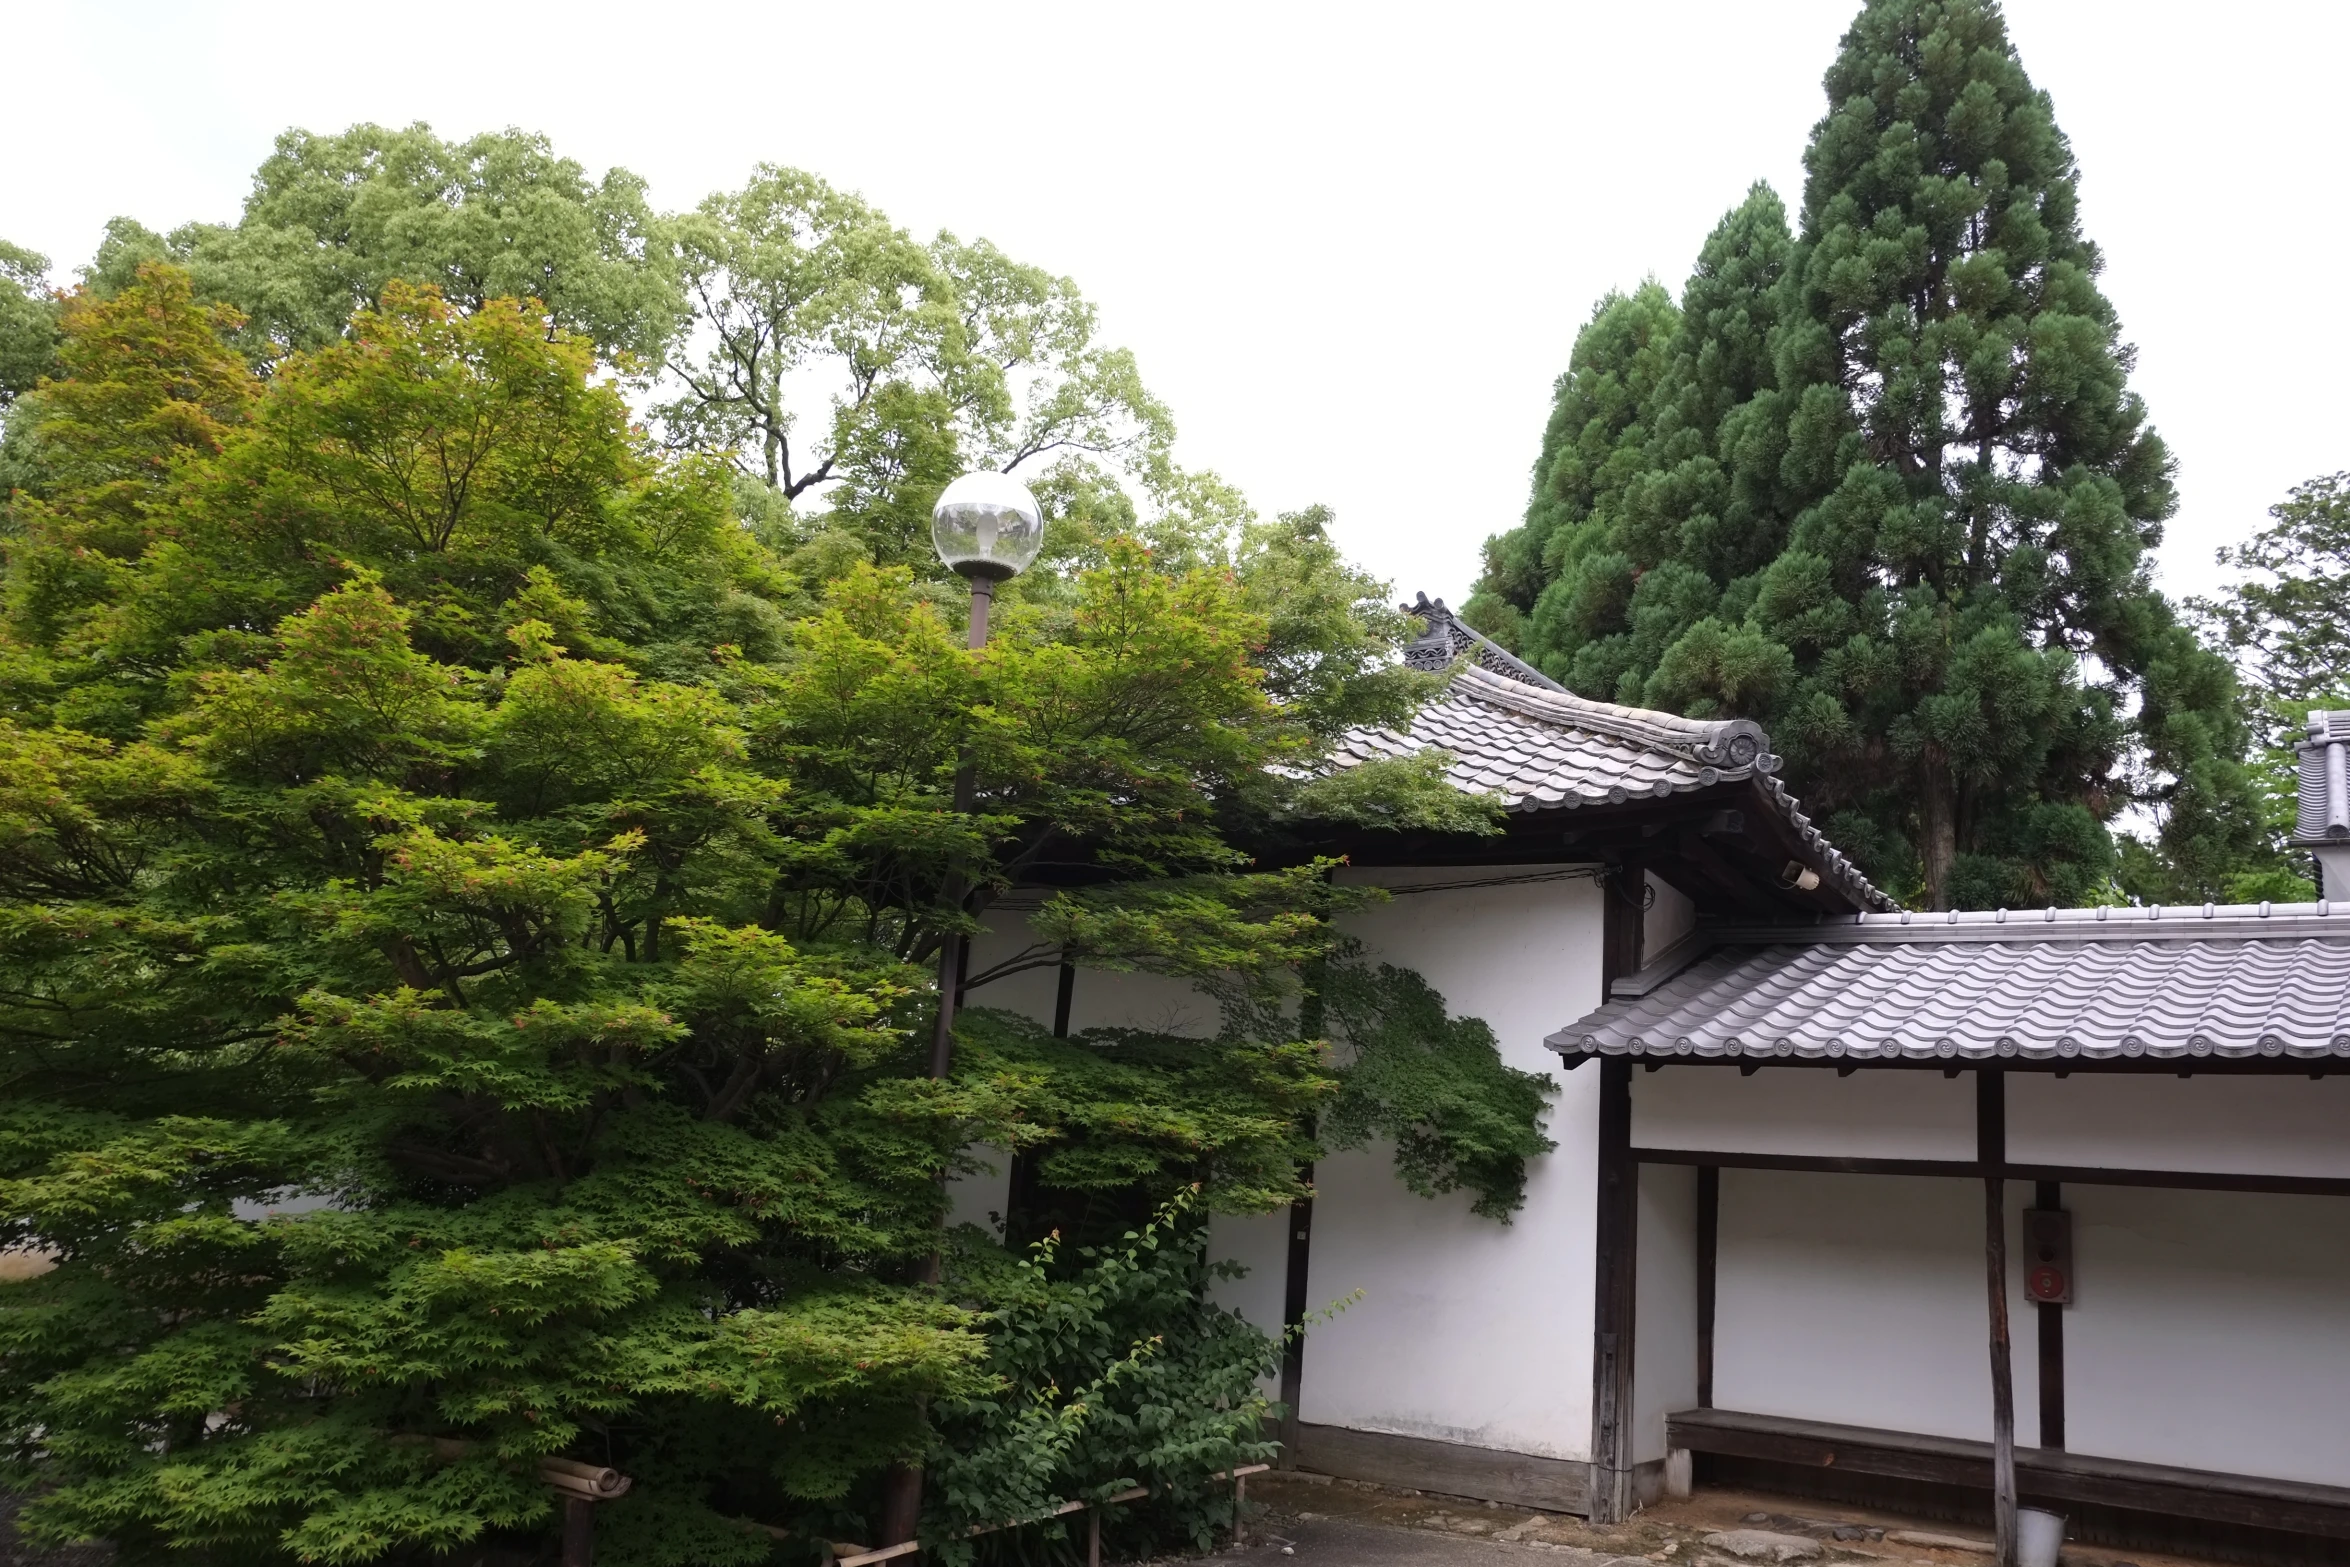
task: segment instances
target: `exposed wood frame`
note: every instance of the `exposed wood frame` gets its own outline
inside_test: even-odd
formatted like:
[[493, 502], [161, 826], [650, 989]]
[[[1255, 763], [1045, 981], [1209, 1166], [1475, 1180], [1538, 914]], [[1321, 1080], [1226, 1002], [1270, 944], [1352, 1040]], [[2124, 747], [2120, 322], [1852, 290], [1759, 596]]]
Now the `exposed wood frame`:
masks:
[[[2249, 1528], [2277, 1529], [2335, 1539], [2350, 1539], [2350, 1487], [2210, 1472], [2042, 1449], [2022, 1449], [2017, 1453], [2018, 1489], [2030, 1501], [2106, 1506]], [[1667, 1415], [1670, 1444], [1708, 1453], [1982, 1490], [1990, 1481], [1990, 1444], [1981, 1441], [1889, 1431], [1724, 1410], [1689, 1410]]]
[[1698, 1407], [1709, 1408], [1713, 1406], [1715, 1330], [1717, 1300], [1720, 1185], [1720, 1167], [1715, 1165], [1699, 1165], [1696, 1170], [1696, 1382]]
[[1307, 1422], [1299, 1428], [1296, 1465], [1309, 1471], [1429, 1493], [1469, 1497], [1502, 1504], [1576, 1513], [1587, 1511], [1590, 1465], [1573, 1461], [1432, 1439], [1362, 1431]]
[[2004, 1181], [2006, 1126], [2004, 1074], [1994, 1066], [1976, 1072], [1976, 1123], [1978, 1162], [1982, 1170], [1985, 1202], [1985, 1260], [1993, 1411], [1992, 1474], [1995, 1561], [1998, 1567], [2017, 1567], [2017, 1503], [2012, 1366], [2007, 1287]]
[[[1313, 1200], [1310, 1194], [1292, 1202], [1287, 1217], [1283, 1320], [1284, 1333], [1280, 1377], [1280, 1402], [1285, 1406], [1280, 1437], [1283, 1448], [1283, 1468], [1294, 1467], [1298, 1463], [1305, 1336], [1303, 1331], [1309, 1297], [1310, 1240]], [[1310, 1190], [1314, 1170], [1309, 1164], [1301, 1174]]]
[[1635, 1347], [1638, 1164], [1630, 1155], [1630, 1061], [1603, 1062], [1597, 1122], [1597, 1214], [1594, 1278], [1592, 1432], [1590, 1451], [1589, 1516], [1594, 1523], [1617, 1523], [1630, 1515], [1636, 1501], [1630, 1440]]
[[1074, 986], [1077, 970], [1075, 964], [1065, 957], [1058, 963], [1053, 1038], [1068, 1038], [1071, 1019]]
[[1797, 1155], [1641, 1146], [1630, 1150], [1634, 1162], [1726, 1168], [1981, 1179], [1991, 1172], [2004, 1179], [2067, 1184], [2245, 1192], [2289, 1195], [2350, 1196], [2350, 1177], [2309, 1177], [2250, 1173], [2149, 1170], [2006, 1163], [1989, 1173], [1980, 1161]]

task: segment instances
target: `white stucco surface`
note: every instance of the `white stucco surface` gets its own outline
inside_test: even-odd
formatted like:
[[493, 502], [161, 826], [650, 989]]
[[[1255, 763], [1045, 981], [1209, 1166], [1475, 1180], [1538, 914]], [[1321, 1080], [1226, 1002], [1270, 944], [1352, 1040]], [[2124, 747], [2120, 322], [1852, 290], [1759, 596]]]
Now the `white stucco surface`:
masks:
[[1696, 1236], [1696, 1169], [1684, 1166], [1651, 1165], [1640, 1168], [1636, 1268], [1637, 1308], [1635, 1313], [1632, 1460], [1637, 1464], [1664, 1458], [1666, 1414], [1694, 1406], [1697, 1397]]
[[991, 1231], [1000, 1241], [1003, 1237], [1009, 1201], [1012, 1158], [1009, 1150], [991, 1145], [976, 1145], [967, 1151], [976, 1168], [948, 1177], [949, 1224], [972, 1224]]
[[1976, 1153], [1975, 1086], [1969, 1075], [1951, 1079], [1931, 1070], [1857, 1071], [1847, 1078], [1823, 1067], [1764, 1067], [1744, 1077], [1732, 1063], [1670, 1065], [1633, 1074], [1633, 1144], [1645, 1147], [1804, 1155], [1971, 1160]]
[[[1597, 1071], [1564, 1072], [1542, 1038], [1599, 1004], [1602, 906], [1596, 885], [1548, 866], [1360, 873], [1402, 894], [1349, 920], [1371, 958], [1414, 968], [1446, 997], [1451, 1012], [1485, 1019], [1506, 1062], [1562, 1083], [1547, 1124], [1561, 1148], [1530, 1168], [1526, 1204], [1508, 1225], [1472, 1215], [1467, 1194], [1421, 1199], [1402, 1186], [1385, 1145], [1334, 1155], [1318, 1166], [1306, 1305], [1310, 1312], [1358, 1297], [1308, 1335], [1301, 1412], [1305, 1420], [1577, 1460], [1589, 1451]], [[1213, 1003], [1185, 984], [1149, 976], [1079, 970], [1072, 995], [1071, 1031], [1112, 1025], [1205, 1035], [1219, 1022]], [[1213, 1298], [1270, 1332], [1279, 1332], [1285, 1283], [1287, 1214], [1213, 1220], [1210, 1255], [1246, 1265], [1247, 1275], [1213, 1285]], [[980, 988], [969, 1001], [1051, 1021], [1058, 974], [1047, 966]], [[1693, 1338], [1689, 1285], [1686, 1280], [1653, 1291], [1659, 1346]], [[974, 947], [974, 972], [1018, 950], [1026, 939], [1017, 914], [1004, 913]], [[1001, 1211], [1002, 1175], [959, 1181], [953, 1195], [958, 1215]], [[1688, 1401], [1658, 1381], [1651, 1457], [1661, 1456], [1661, 1412]], [[1660, 1263], [1674, 1254], [1670, 1240], [1657, 1240]]]
[[[1598, 888], [1581, 878], [1409, 892], [1350, 921], [1374, 957], [1414, 968], [1445, 996], [1453, 1013], [1480, 1016], [1493, 1028], [1504, 1060], [1562, 1082], [1547, 1124], [1560, 1149], [1530, 1167], [1526, 1203], [1509, 1226], [1473, 1216], [1465, 1193], [1429, 1200], [1410, 1194], [1395, 1177], [1389, 1148], [1373, 1147], [1331, 1157], [1319, 1165], [1307, 1300], [1316, 1308], [1360, 1292], [1360, 1299], [1308, 1337], [1301, 1414], [1310, 1421], [1572, 1459], [1589, 1451], [1597, 1071], [1563, 1072], [1541, 1039], [1599, 1003], [1601, 909]], [[1551, 874], [1552, 867], [1382, 873], [1379, 879], [1398, 888]]]
[[[1715, 1405], [1728, 1409], [1981, 1440], [1990, 1438], [1991, 1415], [1982, 1186], [1972, 1180], [1725, 1169], [1721, 1174], [1715, 1349]], [[2031, 1313], [2021, 1295], [2021, 1268], [2011, 1263], [2009, 1301], [2019, 1441], [2034, 1440], [2037, 1381]], [[2008, 1183], [2009, 1236], [2020, 1237], [2018, 1213], [2032, 1195], [2028, 1184]]]
[[1262, 1331], [1278, 1337], [1283, 1328], [1289, 1210], [1285, 1208], [1274, 1213], [1257, 1215], [1213, 1215], [1209, 1227], [1209, 1253], [1212, 1259], [1239, 1264], [1248, 1270], [1242, 1277], [1213, 1280], [1208, 1294], [1213, 1303], [1231, 1310]]
[[2080, 1453], [2337, 1485], [2350, 1484], [2350, 1199], [2067, 1185], [2064, 1204], [2073, 1213], [2076, 1296], [2065, 1327], [2068, 1447]]
[[1644, 915], [1642, 935], [1642, 958], [1645, 963], [1666, 952], [1694, 930], [1697, 922], [1696, 907], [1692, 900], [1651, 872], [1644, 879], [1652, 900]]
[[2047, 1073], [2010, 1072], [2007, 1084], [2008, 1152], [2014, 1162], [2091, 1167], [2350, 1177], [2350, 1077], [2199, 1075], [2190, 1078], [2140, 1073], [2075, 1073], [2061, 1080]]

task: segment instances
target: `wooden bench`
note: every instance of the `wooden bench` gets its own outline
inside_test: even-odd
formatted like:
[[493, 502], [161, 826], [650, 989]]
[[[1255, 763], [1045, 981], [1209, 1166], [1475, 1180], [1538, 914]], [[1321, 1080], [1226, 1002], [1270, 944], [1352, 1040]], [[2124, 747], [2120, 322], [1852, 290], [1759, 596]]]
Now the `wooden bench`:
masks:
[[[2033, 1448], [2016, 1450], [2017, 1490], [2026, 1502], [2086, 1505], [2338, 1539], [2350, 1539], [2350, 1488], [2245, 1476]], [[1988, 1491], [1991, 1483], [1990, 1443], [1715, 1409], [1690, 1409], [1667, 1415], [1667, 1444], [1693, 1452]]]

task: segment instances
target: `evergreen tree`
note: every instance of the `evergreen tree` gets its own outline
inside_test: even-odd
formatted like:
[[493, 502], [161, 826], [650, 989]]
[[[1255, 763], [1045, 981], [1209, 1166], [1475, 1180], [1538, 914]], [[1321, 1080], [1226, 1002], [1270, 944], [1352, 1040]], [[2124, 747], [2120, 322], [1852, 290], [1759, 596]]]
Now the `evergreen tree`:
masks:
[[2256, 837], [2230, 674], [2149, 584], [2144, 561], [2174, 503], [2170, 459], [2125, 380], [2132, 355], [2095, 280], [2101, 258], [2080, 230], [2072, 153], [1987, 0], [1871, 0], [1847, 34], [1826, 80], [1830, 110], [1813, 130], [1800, 228], [1790, 241], [1760, 189], [1716, 231], [1685, 294], [1673, 345], [1597, 460], [1581, 405], [1637, 368], [1595, 320], [1561, 391], [1526, 527], [1492, 546], [1477, 615], [1508, 631], [1505, 603], [1527, 612], [1521, 649], [1578, 691], [1700, 714], [1734, 712], [1763, 719], [1789, 757], [1790, 780], [1875, 874], [1941, 908], [2097, 897], [2116, 871], [2109, 821], [2133, 801], [2160, 812], [2160, 853], [2132, 861], [2131, 890], [2155, 897], [2209, 896]]

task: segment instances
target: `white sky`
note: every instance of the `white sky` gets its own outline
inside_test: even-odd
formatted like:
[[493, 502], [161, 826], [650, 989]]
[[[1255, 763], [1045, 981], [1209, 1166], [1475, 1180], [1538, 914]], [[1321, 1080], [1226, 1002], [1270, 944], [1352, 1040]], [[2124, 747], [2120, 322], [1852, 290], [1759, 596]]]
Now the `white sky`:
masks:
[[[423, 120], [448, 137], [510, 125], [542, 131], [594, 172], [618, 162], [649, 178], [658, 205], [684, 208], [765, 160], [804, 166], [863, 194], [917, 234], [947, 227], [1077, 279], [1179, 420], [1181, 460], [1226, 473], [1266, 512], [1328, 501], [1350, 551], [1409, 593], [1465, 596], [1484, 536], [1518, 521], [1554, 378], [1598, 296], [1654, 273], [1677, 290], [1706, 231], [1758, 176], [1798, 203], [1801, 147], [1824, 102], [1818, 83], [1859, 0], [1444, 5], [476, 4], [429, 9], [188, 1], [48, 5], [8, 7], [9, 138], [0, 153], [0, 235], [48, 252], [65, 273], [87, 260], [106, 217], [230, 220], [276, 131]], [[2341, 381], [2350, 335], [2340, 301], [2350, 6], [2286, 1], [2010, 0], [2010, 28], [2083, 163], [2086, 226], [2110, 261], [2105, 283], [2141, 356], [2135, 381], [2180, 460], [2183, 503], [2161, 561], [2174, 590], [2208, 587], [2213, 547], [2256, 526], [2293, 482], [2350, 464]]]

